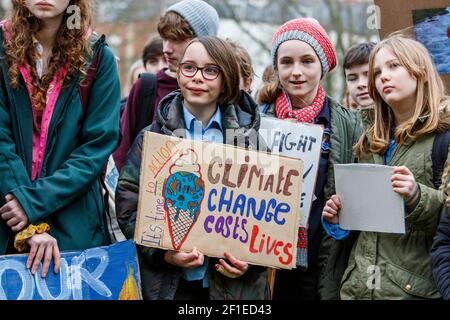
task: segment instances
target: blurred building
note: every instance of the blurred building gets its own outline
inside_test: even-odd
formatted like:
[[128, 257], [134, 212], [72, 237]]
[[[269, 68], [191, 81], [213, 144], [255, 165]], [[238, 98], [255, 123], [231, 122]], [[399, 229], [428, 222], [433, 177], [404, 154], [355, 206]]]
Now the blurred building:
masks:
[[128, 84], [128, 75], [130, 66], [137, 60], [141, 58], [142, 50], [147, 40], [153, 36], [157, 35], [156, 29], [159, 17], [163, 9], [164, 1], [156, 0], [147, 1], [137, 0], [112, 0], [108, 1], [97, 1], [96, 33], [107, 35], [107, 42], [119, 59], [119, 66], [122, 91], [122, 96], [127, 96], [130, 88]]

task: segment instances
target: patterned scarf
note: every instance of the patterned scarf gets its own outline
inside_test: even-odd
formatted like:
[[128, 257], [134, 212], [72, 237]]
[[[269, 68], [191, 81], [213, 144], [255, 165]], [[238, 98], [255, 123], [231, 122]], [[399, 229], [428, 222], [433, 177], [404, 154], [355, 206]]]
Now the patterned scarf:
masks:
[[[276, 101], [276, 114], [279, 119], [284, 119], [291, 118], [295, 119], [299, 122], [308, 123], [314, 123], [315, 118], [319, 115], [323, 108], [326, 96], [326, 93], [323, 88], [319, 86], [317, 94], [312, 104], [311, 105], [297, 110], [293, 110], [291, 102], [287, 93], [283, 89], [280, 93]], [[308, 235], [307, 228], [303, 227], [300, 227], [298, 232], [297, 255], [296, 265], [306, 270], [308, 266]]]
[[317, 94], [314, 100], [311, 105], [300, 109], [293, 110], [291, 102], [287, 93], [283, 89], [280, 93], [276, 101], [276, 114], [279, 119], [293, 118], [300, 122], [307, 123], [314, 123], [315, 118], [319, 115], [322, 110], [326, 95], [326, 93], [322, 87], [323, 86], [319, 86]]

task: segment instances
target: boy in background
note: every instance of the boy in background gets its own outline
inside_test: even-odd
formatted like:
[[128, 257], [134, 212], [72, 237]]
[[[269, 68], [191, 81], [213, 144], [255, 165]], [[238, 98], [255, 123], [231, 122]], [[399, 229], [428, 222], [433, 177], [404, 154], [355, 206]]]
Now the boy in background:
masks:
[[344, 73], [349, 96], [354, 103], [356, 103], [356, 109], [361, 110], [361, 116], [363, 121], [364, 129], [368, 129], [373, 123], [374, 119], [373, 106], [374, 102], [370, 96], [368, 90], [368, 77], [369, 65], [368, 65], [370, 54], [375, 45], [372, 41], [353, 45], [347, 52], [344, 58]]

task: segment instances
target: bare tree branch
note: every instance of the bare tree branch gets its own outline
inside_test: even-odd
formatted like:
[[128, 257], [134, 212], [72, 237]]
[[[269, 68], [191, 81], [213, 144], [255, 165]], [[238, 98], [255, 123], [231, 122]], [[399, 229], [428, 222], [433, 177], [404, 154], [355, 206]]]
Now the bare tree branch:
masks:
[[229, 9], [231, 15], [231, 19], [235, 22], [242, 32], [243, 32], [247, 35], [264, 50], [270, 53], [270, 44], [268, 44], [262, 41], [255, 36], [254, 36], [253, 32], [244, 26], [242, 20], [236, 13], [233, 7], [229, 2], [229, 0], [223, 0], [224, 5]]

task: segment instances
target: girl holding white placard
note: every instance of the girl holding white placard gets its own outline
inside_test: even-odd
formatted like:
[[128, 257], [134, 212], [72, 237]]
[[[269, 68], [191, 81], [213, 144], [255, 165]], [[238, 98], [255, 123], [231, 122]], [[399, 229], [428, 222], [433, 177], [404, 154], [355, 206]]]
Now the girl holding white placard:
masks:
[[[431, 264], [430, 249], [436, 230], [440, 211], [445, 199], [445, 193], [434, 188], [433, 181], [433, 161], [432, 157], [433, 143], [437, 135], [444, 133], [450, 129], [450, 116], [446, 109], [449, 105], [449, 99], [444, 93], [444, 86], [425, 47], [418, 42], [397, 35], [384, 40], [377, 45], [372, 52], [369, 63], [369, 92], [375, 103], [375, 123], [361, 138], [355, 149], [360, 162], [389, 165], [394, 167], [391, 182], [393, 190], [404, 198], [406, 210], [406, 233], [402, 235], [386, 233], [362, 232], [356, 238], [345, 273], [341, 281], [340, 299], [431, 299], [440, 297], [433, 280]], [[339, 210], [342, 206], [339, 196], [333, 195], [323, 210], [324, 226], [328, 233], [336, 239], [343, 241], [349, 236], [349, 232], [339, 228]]]

